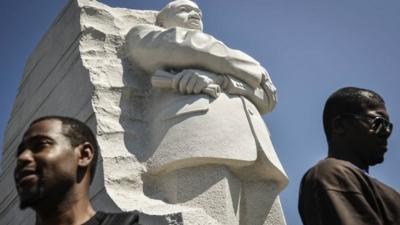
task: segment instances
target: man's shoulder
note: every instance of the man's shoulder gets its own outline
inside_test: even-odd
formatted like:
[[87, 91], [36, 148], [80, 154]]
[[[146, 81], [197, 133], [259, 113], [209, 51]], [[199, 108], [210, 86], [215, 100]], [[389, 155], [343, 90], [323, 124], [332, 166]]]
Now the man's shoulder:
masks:
[[328, 158], [320, 161], [307, 172], [304, 176], [302, 182], [303, 185], [315, 185], [327, 189], [342, 191], [358, 191], [359, 183], [364, 180], [366, 176], [363, 171], [347, 161], [332, 158]]
[[107, 219], [114, 222], [120, 222], [117, 224], [124, 224], [124, 222], [127, 223], [129, 222], [129, 224], [138, 224], [139, 220], [139, 216], [138, 212], [134, 211], [129, 211], [131, 212], [126, 212], [110, 213], [106, 213], [106, 221]]
[[161, 27], [151, 24], [138, 24], [140, 25], [133, 26], [130, 30], [127, 35], [127, 39], [129, 40], [136, 36], [141, 37], [146, 34], [152, 31], [164, 31], [165, 29]]
[[342, 160], [333, 158], [328, 158], [321, 160], [314, 166], [308, 171], [311, 173], [317, 173], [326, 176], [337, 174], [342, 174], [352, 172], [362, 172], [362, 171], [351, 163], [347, 161]]
[[83, 225], [111, 225], [115, 224], [124, 225], [139, 225], [139, 215], [136, 211], [126, 212], [119, 212], [115, 213], [98, 211], [93, 218], [92, 218], [86, 223]]
[[116, 225], [114, 224], [123, 225], [167, 225], [172, 223], [170, 222], [175, 222], [172, 224], [182, 224], [182, 216], [180, 213], [164, 215], [150, 215], [142, 212], [136, 211], [130, 211], [126, 212], [118, 212], [114, 213], [98, 212], [96, 213], [95, 218], [91, 219], [97, 221], [97, 223], [89, 223], [84, 225]]

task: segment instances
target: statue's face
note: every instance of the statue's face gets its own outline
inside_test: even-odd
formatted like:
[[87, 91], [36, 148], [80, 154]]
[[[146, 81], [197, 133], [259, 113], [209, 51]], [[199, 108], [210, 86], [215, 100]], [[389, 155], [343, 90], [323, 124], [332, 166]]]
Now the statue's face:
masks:
[[167, 12], [163, 24], [164, 28], [176, 27], [180, 27], [199, 30], [203, 29], [202, 17], [202, 13], [198, 6], [194, 2], [187, 0], [179, 0], [171, 3], [170, 7]]

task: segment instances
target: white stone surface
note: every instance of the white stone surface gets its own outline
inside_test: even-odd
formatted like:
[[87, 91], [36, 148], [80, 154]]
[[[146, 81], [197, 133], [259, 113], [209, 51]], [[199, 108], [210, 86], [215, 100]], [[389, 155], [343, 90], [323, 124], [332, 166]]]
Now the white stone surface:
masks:
[[[273, 220], [267, 218], [271, 208], [275, 210], [280, 207], [272, 207], [278, 194], [287, 184], [287, 178], [273, 147], [268, 130], [260, 114], [272, 111], [276, 102], [276, 90], [266, 70], [254, 59], [241, 51], [230, 48], [212, 36], [202, 32], [201, 11], [194, 2], [186, 0], [178, 0], [168, 4], [159, 14], [156, 21], [157, 25], [145, 24], [133, 27], [127, 35], [127, 56], [133, 67], [141, 69], [143, 74], [151, 78], [153, 87], [146, 112], [148, 123], [148, 145], [144, 146], [149, 156], [145, 158], [148, 173], [153, 176], [152, 180], [160, 180], [153, 185], [164, 187], [148, 195], [155, 196], [168, 203], [188, 205], [204, 209], [206, 213], [222, 224], [263, 224]], [[204, 182], [207, 178], [196, 173], [219, 177], [231, 182]], [[280, 219], [273, 218], [281, 224], [286, 224], [282, 215]], [[183, 200], [177, 197], [184, 193], [190, 196]], [[165, 185], [175, 178], [175, 186]], [[211, 84], [218, 87], [212, 91]], [[234, 202], [235, 198], [242, 201]], [[187, 170], [192, 172], [183, 174]]]
[[[152, 88], [150, 76], [142, 69], [128, 60], [135, 54], [127, 50], [126, 36], [133, 27], [155, 24], [156, 12], [117, 8], [113, 8], [93, 0], [71, 0], [55, 21], [29, 58], [6, 132], [3, 145], [2, 172], [0, 176], [0, 224], [33, 224], [34, 214], [31, 210], [22, 211], [18, 210], [18, 201], [12, 176], [15, 163], [14, 152], [28, 123], [39, 116], [56, 114], [74, 117], [86, 122], [96, 133], [102, 150], [97, 174], [91, 188], [92, 201], [97, 209], [109, 211], [135, 209], [151, 214], [164, 215], [177, 212], [183, 213], [184, 224], [194, 225], [199, 224], [227, 224], [231, 225], [284, 224], [284, 219], [277, 195], [287, 183], [287, 179], [273, 148], [265, 125], [258, 111], [264, 112], [272, 110], [273, 106], [260, 104], [265, 100], [271, 103], [273, 96], [263, 90], [271, 91], [267, 73], [253, 58], [246, 58], [264, 74], [248, 79], [233, 73], [216, 83], [222, 90], [217, 99], [207, 94], [182, 95], [172, 90]], [[203, 86], [209, 86], [210, 78], [202, 77]], [[192, 127], [197, 127], [204, 124], [204, 129], [198, 129], [197, 138]], [[220, 71], [209, 70], [215, 77]], [[182, 154], [177, 154], [176, 148], [182, 148]], [[169, 101], [173, 101], [173, 107], [167, 107]], [[218, 130], [218, 135], [207, 131]], [[263, 199], [258, 204], [254, 199]], [[208, 67], [194, 69], [204, 69], [206, 74]], [[218, 148], [223, 144], [227, 149]], [[245, 53], [234, 52], [241, 56]], [[221, 114], [229, 116], [217, 117]], [[166, 119], [162, 124], [159, 120]]]

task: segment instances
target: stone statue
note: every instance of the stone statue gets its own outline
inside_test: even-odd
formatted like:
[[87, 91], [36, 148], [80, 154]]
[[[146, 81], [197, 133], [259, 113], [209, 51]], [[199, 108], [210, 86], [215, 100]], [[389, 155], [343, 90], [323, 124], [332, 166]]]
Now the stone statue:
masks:
[[148, 178], [143, 179], [154, 189], [145, 194], [151, 197], [160, 199], [167, 203], [201, 208], [210, 216], [221, 224], [250, 224], [254, 225], [269, 224], [273, 221], [285, 224], [277, 195], [287, 184], [288, 180], [271, 143], [270, 135], [261, 115], [272, 111], [276, 103], [276, 90], [266, 70], [254, 59], [241, 51], [230, 48], [209, 34], [203, 33], [202, 12], [194, 2], [187, 0], [176, 0], [165, 6], [157, 16], [155, 25], [144, 24], [133, 27], [126, 36], [126, 50], [128, 59], [135, 68], [140, 68], [144, 74], [151, 77], [152, 89], [146, 112], [146, 116], [149, 123], [148, 139], [149, 143], [146, 150], [150, 155], [146, 163]]

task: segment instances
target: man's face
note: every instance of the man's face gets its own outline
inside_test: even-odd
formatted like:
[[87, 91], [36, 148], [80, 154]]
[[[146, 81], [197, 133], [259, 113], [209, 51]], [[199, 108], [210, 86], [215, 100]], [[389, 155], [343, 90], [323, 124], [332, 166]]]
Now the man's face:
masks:
[[29, 206], [36, 206], [52, 200], [49, 198], [61, 197], [74, 183], [76, 178], [77, 164], [77, 158], [68, 138], [63, 133], [63, 128], [61, 120], [50, 119], [35, 123], [24, 134], [23, 139], [18, 148], [17, 157], [17, 164], [14, 172], [14, 176], [17, 190], [20, 198], [20, 208], [23, 209]]
[[381, 118], [389, 120], [389, 116], [383, 103], [375, 106], [365, 106], [365, 111], [357, 120], [352, 123], [352, 127], [349, 129], [348, 142], [352, 150], [354, 149], [356, 155], [359, 159], [366, 167], [378, 164], [384, 162], [384, 155], [387, 150], [387, 141], [390, 135], [390, 130], [382, 129], [377, 134], [374, 124], [375, 118]]
[[172, 4], [166, 15], [163, 25], [165, 28], [176, 27], [180, 27], [199, 30], [203, 30], [202, 15], [200, 8], [193, 2], [188, 0], [182, 0], [171, 3]]

